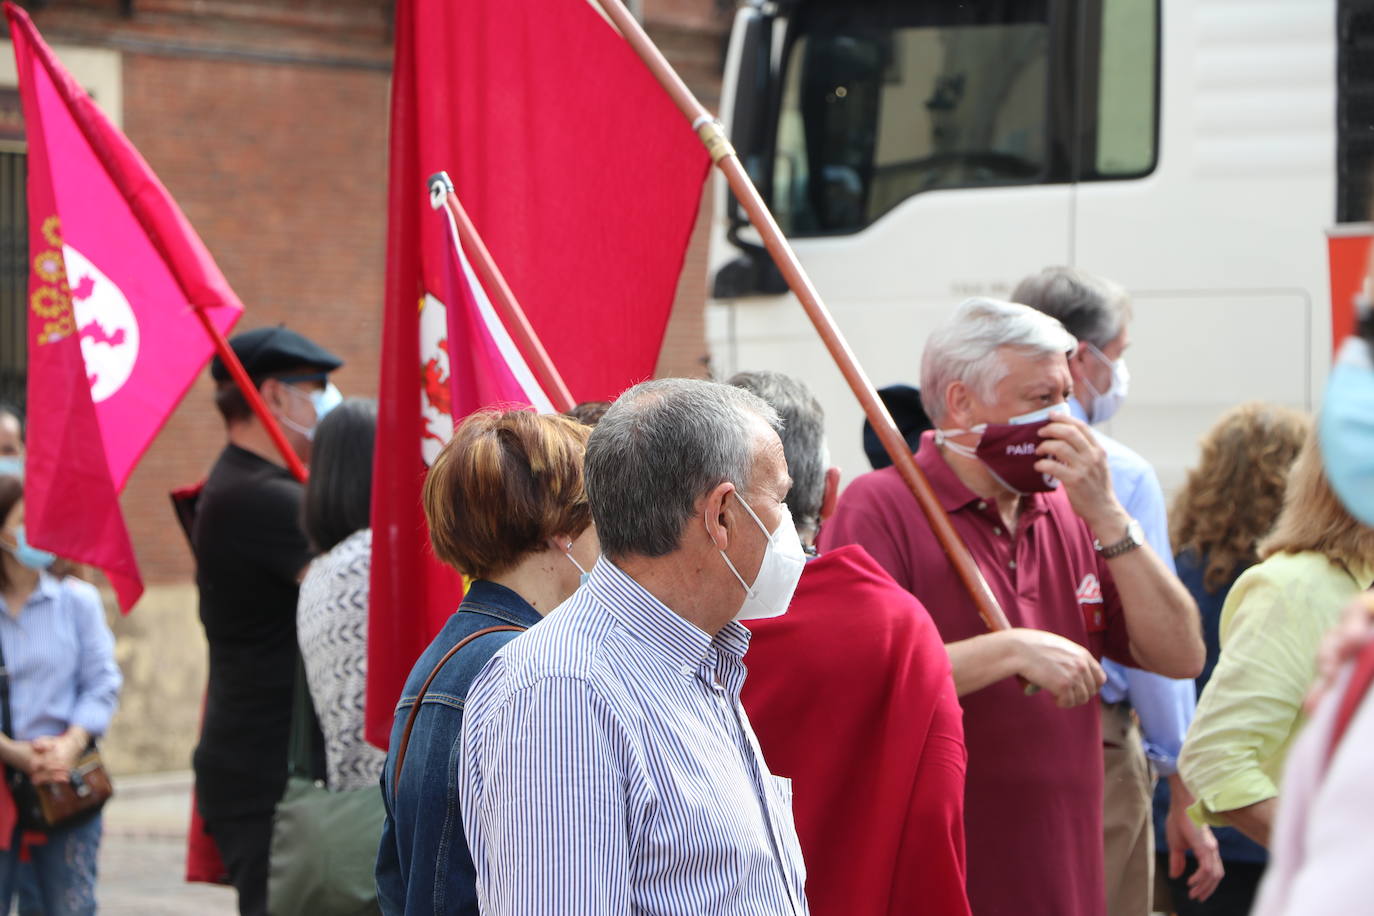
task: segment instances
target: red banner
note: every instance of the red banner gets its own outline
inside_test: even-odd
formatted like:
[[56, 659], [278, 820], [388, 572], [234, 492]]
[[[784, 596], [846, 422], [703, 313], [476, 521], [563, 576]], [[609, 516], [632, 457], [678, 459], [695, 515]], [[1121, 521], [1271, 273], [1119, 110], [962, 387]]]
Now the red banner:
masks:
[[449, 347], [444, 287], [446, 238], [424, 229], [429, 205], [424, 192], [428, 175], [447, 170], [466, 209], [575, 399], [610, 399], [630, 384], [653, 375], [709, 163], [691, 128], [617, 32], [584, 0], [513, 4], [499, 0], [417, 0], [397, 4], [396, 57], [393, 75], [388, 275], [377, 455], [374, 482], [367, 738], [385, 747], [395, 703], [412, 664], [459, 603], [458, 576], [438, 566], [429, 549], [419, 497], [426, 464], [452, 432], [453, 414], [447, 410], [449, 368], [472, 354]]

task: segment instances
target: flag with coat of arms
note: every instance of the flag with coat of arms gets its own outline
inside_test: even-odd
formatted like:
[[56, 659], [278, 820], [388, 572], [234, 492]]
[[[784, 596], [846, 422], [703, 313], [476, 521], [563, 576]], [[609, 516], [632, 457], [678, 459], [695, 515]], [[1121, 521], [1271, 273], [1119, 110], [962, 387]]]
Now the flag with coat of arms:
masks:
[[140, 154], [58, 61], [23, 9], [4, 3], [14, 48], [27, 144], [30, 263], [28, 310], [27, 453], [25, 468], [25, 525], [28, 542], [71, 560], [100, 568], [106, 575], [123, 610], [128, 611], [142, 592], [142, 581], [117, 498], [134, 467], [213, 352], [206, 322], [227, 333], [244, 309], [194, 230]]
[[[653, 376], [710, 161], [689, 125], [626, 42], [587, 0], [511, 4], [497, 0], [416, 0], [397, 4], [391, 114], [390, 192], [386, 299], [374, 488], [366, 737], [385, 748], [397, 699], [412, 665], [461, 600], [461, 579], [434, 559], [419, 498], [426, 468], [451, 435], [454, 424], [475, 409], [513, 401], [536, 404], [539, 391], [524, 388], [499, 324], [482, 305], [485, 294], [444, 225], [428, 209], [424, 193], [428, 176], [447, 170], [459, 197], [575, 400], [610, 400], [627, 386]], [[524, 394], [510, 394], [512, 379]]]

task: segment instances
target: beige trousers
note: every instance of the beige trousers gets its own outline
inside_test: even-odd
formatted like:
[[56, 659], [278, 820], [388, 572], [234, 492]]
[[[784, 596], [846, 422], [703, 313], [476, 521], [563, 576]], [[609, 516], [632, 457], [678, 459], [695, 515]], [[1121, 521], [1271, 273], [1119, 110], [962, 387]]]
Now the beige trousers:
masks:
[[1150, 916], [1154, 862], [1152, 818], [1153, 778], [1143, 748], [1139, 728], [1128, 704], [1103, 704], [1101, 717], [1104, 751], [1104, 855], [1107, 916]]

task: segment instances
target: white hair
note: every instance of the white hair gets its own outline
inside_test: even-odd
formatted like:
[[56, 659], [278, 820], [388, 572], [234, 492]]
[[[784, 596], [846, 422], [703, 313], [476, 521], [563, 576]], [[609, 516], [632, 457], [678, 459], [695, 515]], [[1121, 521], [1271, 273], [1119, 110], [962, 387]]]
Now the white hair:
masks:
[[1078, 344], [1058, 320], [1027, 306], [1016, 303], [979, 297], [965, 300], [948, 320], [934, 331], [926, 340], [921, 367], [921, 400], [929, 417], [937, 427], [943, 423], [946, 412], [946, 392], [952, 383], [962, 380], [983, 402], [994, 400], [996, 385], [1011, 371], [999, 351], [1003, 347], [1017, 348], [1033, 356], [1045, 356], [1072, 353]]

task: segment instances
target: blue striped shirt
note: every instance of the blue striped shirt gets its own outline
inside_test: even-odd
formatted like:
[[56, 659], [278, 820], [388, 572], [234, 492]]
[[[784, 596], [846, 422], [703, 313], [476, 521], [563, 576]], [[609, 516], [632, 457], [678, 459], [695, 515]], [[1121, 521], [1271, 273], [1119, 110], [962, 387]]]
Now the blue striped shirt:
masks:
[[476, 868], [480, 911], [491, 916], [560, 916], [628, 914], [698, 916], [805, 916], [804, 870], [791, 813], [790, 781], [769, 774], [739, 699], [749, 634], [739, 623], [730, 622], [713, 638], [678, 616], [603, 557], [584, 586], [542, 622], [498, 651], [472, 684], [467, 700], [462, 740], [461, 809]]
[[15, 617], [0, 598], [0, 643], [11, 680], [11, 705], [15, 738], [22, 740], [61, 734], [74, 723], [96, 737], [105, 734], [117, 704], [122, 678], [114, 657], [114, 643], [96, 587], [73, 577], [59, 580], [43, 572], [37, 586]]

